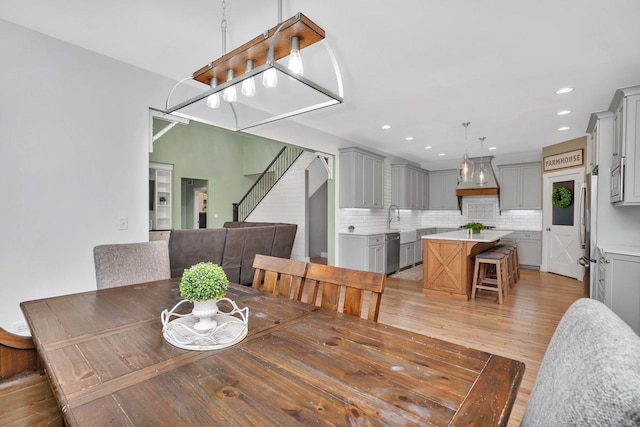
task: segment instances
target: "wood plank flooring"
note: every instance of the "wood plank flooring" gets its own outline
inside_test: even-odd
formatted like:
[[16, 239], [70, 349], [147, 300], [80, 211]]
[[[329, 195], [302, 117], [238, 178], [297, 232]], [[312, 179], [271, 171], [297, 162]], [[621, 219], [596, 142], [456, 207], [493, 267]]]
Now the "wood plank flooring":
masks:
[[[421, 282], [389, 278], [382, 300], [379, 322], [522, 361], [526, 363], [526, 371], [508, 425], [515, 427], [519, 424], [547, 345], [560, 319], [570, 304], [583, 295], [582, 283], [565, 277], [531, 270], [521, 270], [521, 279], [502, 305], [497, 304], [495, 293], [486, 292], [469, 302], [426, 296], [421, 293]], [[39, 425], [61, 425], [60, 413], [50, 412], [53, 396], [44, 377], [34, 376], [28, 385], [31, 389], [25, 396], [39, 395], [40, 406], [19, 401], [20, 397], [7, 383], [0, 386], [0, 425], [24, 426]]]
[[509, 426], [518, 427], [543, 357], [552, 335], [560, 319], [570, 304], [584, 295], [582, 282], [553, 274], [521, 269], [521, 278], [502, 305], [498, 304], [495, 292], [484, 292], [469, 302], [452, 300], [440, 297], [426, 296], [421, 293], [421, 282], [389, 278], [382, 300], [379, 322], [521, 361], [526, 364], [525, 374], [509, 422]]

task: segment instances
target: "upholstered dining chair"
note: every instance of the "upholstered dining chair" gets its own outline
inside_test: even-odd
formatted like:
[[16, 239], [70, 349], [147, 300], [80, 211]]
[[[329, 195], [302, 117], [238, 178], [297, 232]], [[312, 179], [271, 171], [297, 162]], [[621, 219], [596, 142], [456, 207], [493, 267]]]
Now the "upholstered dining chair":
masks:
[[255, 270], [252, 287], [259, 290], [262, 286], [262, 291], [292, 299], [301, 300], [303, 288], [302, 284], [308, 263], [304, 261], [294, 260], [269, 256], [260, 254], [256, 254], [254, 259], [253, 266]]
[[623, 321], [605, 305], [595, 300], [586, 298], [575, 301], [562, 318], [548, 346], [523, 416], [521, 427], [547, 426], [640, 426], [640, 337]]
[[94, 262], [98, 289], [108, 288], [170, 278], [170, 267], [168, 245], [165, 240], [149, 242], [101, 245], [94, 247]]
[[[377, 321], [380, 308], [380, 304], [386, 281], [386, 274], [369, 272], [319, 264], [308, 263], [304, 284], [307, 303], [316, 304], [319, 288], [322, 287], [320, 306], [362, 318], [363, 306], [367, 293], [370, 294], [367, 316], [369, 320]], [[341, 298], [341, 293], [344, 288], [344, 298]]]

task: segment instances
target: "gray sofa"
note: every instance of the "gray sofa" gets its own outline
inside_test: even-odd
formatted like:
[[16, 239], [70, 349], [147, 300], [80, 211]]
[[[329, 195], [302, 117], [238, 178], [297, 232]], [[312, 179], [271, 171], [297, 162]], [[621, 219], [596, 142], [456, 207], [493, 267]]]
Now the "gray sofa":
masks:
[[223, 228], [215, 229], [173, 230], [169, 239], [169, 254], [172, 277], [180, 277], [185, 269], [199, 262], [208, 261], [221, 265], [231, 282], [243, 284], [251, 284], [254, 275], [253, 263], [256, 253], [284, 258], [290, 258], [297, 228], [296, 224], [273, 223], [229, 222], [224, 224]]
[[523, 417], [521, 427], [574, 426], [640, 426], [640, 337], [623, 321], [602, 303], [591, 299], [580, 299], [569, 308], [558, 325], [546, 352]]

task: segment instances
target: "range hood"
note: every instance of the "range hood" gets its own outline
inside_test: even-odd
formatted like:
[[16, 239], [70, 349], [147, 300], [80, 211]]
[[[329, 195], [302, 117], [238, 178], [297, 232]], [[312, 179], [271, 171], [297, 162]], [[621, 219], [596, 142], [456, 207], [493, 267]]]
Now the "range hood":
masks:
[[[458, 197], [469, 196], [499, 195], [499, 187], [492, 164], [491, 163], [494, 156], [486, 156], [481, 158], [479, 157], [470, 159], [475, 163], [474, 179], [469, 182], [459, 182], [456, 188], [456, 194]], [[476, 183], [477, 179], [477, 174], [481, 163], [484, 163], [486, 171], [487, 182], [481, 185]]]

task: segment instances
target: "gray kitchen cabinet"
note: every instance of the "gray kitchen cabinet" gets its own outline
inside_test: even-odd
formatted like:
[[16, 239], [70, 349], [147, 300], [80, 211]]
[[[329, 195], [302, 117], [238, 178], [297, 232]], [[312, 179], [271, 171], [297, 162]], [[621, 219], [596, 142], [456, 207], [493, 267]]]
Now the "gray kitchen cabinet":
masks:
[[604, 249], [598, 248], [598, 283], [595, 297], [609, 307], [638, 334], [640, 334], [640, 256], [618, 253], [613, 249]]
[[503, 165], [499, 167], [500, 175], [499, 181], [500, 187], [500, 208], [503, 210], [542, 210], [542, 168], [539, 162], [529, 163], [507, 165]]
[[501, 239], [501, 243], [511, 243], [517, 245], [519, 265], [522, 268], [539, 269], [541, 262], [541, 232], [535, 231], [516, 231]]
[[429, 192], [429, 179], [427, 171], [410, 165], [391, 165], [391, 179], [392, 183], [391, 196], [391, 203], [396, 205], [402, 209], [412, 209], [417, 210], [428, 209], [429, 203], [428, 190]]
[[386, 264], [385, 243], [385, 234], [368, 235], [364, 235], [349, 233], [343, 233], [339, 235], [339, 266], [349, 268], [360, 270], [384, 273]]
[[405, 243], [400, 245], [400, 250], [399, 267], [402, 268], [415, 264], [415, 250], [417, 242], [411, 242]]
[[458, 200], [456, 194], [456, 188], [458, 183], [457, 178], [457, 170], [443, 170], [441, 171], [429, 171], [429, 190], [428, 194], [429, 198], [429, 202], [428, 206], [430, 210], [458, 210]]
[[340, 208], [369, 208], [380, 209], [384, 208], [383, 194], [384, 182], [384, 157], [353, 147], [351, 148], [341, 149], [339, 153], [340, 165]]
[[627, 205], [640, 205], [640, 134], [637, 130], [640, 123], [640, 86], [630, 87], [631, 88], [617, 89], [609, 109], [614, 115], [614, 133], [611, 162], [610, 200], [615, 206]]

